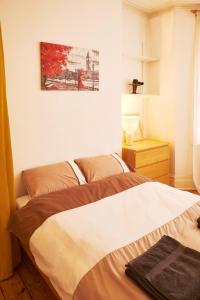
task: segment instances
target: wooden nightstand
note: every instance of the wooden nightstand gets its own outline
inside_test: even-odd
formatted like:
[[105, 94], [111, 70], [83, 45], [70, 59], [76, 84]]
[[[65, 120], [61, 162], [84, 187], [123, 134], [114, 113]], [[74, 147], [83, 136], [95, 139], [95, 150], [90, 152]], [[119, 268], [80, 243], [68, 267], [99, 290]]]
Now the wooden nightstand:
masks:
[[143, 140], [134, 142], [133, 146], [129, 146], [123, 145], [122, 152], [122, 157], [123, 159], [131, 169], [142, 175], [146, 176], [162, 183], [168, 184], [170, 183], [169, 176], [170, 156], [169, 143], [153, 140], [145, 139]]

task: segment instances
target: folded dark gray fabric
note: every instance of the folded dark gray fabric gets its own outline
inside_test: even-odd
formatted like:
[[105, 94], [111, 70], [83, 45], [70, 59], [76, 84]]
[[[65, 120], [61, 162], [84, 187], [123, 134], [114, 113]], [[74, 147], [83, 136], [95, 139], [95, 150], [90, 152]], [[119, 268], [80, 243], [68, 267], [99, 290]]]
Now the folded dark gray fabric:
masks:
[[144, 253], [128, 263], [125, 271], [126, 275], [136, 282], [141, 287], [156, 300], [200, 300], [200, 252], [194, 250], [184, 246], [174, 239], [168, 236], [163, 236], [154, 246]]

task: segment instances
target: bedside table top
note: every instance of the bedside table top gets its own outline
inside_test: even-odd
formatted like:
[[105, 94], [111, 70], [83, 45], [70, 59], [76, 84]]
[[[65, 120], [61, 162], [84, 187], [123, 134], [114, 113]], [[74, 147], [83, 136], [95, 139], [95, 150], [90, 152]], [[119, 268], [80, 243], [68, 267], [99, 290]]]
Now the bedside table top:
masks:
[[157, 148], [170, 145], [169, 144], [169, 143], [161, 141], [149, 139], [142, 139], [144, 140], [136, 141], [134, 142], [132, 146], [123, 145], [123, 148], [127, 149], [131, 149], [137, 152], [142, 151], [148, 150], [150, 149]]

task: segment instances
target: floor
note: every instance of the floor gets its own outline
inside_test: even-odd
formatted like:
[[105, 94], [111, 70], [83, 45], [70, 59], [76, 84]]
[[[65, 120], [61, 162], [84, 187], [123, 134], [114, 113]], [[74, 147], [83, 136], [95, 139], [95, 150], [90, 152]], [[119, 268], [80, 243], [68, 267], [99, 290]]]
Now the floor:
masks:
[[58, 300], [51, 291], [46, 284], [44, 280], [36, 269], [31, 262], [25, 253], [22, 253], [22, 262], [16, 270], [14, 274], [10, 279], [0, 282], [0, 300], [47, 300], [45, 299], [52, 300]]

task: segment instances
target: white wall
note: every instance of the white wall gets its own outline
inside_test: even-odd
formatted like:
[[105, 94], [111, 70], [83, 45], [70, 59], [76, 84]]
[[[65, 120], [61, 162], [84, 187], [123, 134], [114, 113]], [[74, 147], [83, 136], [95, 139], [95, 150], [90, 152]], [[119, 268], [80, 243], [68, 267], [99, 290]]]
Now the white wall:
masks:
[[123, 65], [123, 84], [122, 89], [123, 93], [130, 93], [132, 89], [128, 85], [128, 83], [131, 83], [134, 78], [141, 80], [143, 80], [142, 67], [140, 62], [135, 58], [139, 56], [144, 55], [148, 52], [147, 35], [146, 37], [147, 31], [147, 16], [143, 13], [131, 6], [124, 3], [122, 9], [122, 45], [123, 61], [122, 59]]
[[175, 69], [174, 42], [174, 15], [173, 11], [169, 11], [161, 15], [158, 15], [149, 20], [149, 34], [151, 41], [151, 51], [153, 55], [160, 58], [160, 73], [158, 77], [157, 75], [155, 79], [159, 81], [159, 86], [160, 93], [158, 96], [154, 96], [150, 97], [147, 103], [148, 107], [147, 108], [148, 113], [147, 115], [148, 133], [148, 137], [169, 142], [171, 146], [171, 169], [170, 167], [171, 176], [174, 176], [174, 156], [175, 134], [175, 111], [176, 107], [175, 94], [175, 80], [176, 80], [174, 71]]
[[[125, 94], [122, 99], [122, 113], [140, 113], [144, 120], [144, 129], [146, 137], [152, 138], [169, 142], [171, 146], [171, 182], [177, 187], [187, 189], [194, 189], [192, 177], [192, 125], [193, 121], [192, 116], [193, 80], [192, 76], [193, 68], [194, 23], [195, 17], [189, 10], [181, 8], [177, 9], [172, 9], [155, 15], [150, 18], [127, 5], [123, 5], [123, 52], [133, 56], [145, 55], [160, 58], [159, 62], [144, 65], [144, 71], [147, 70], [146, 66], [148, 65], [150, 73], [144, 72], [148, 75], [142, 78], [142, 63], [135, 60], [123, 57], [123, 90]], [[145, 86], [144, 93], [156, 94], [144, 99], [138, 96], [128, 95], [127, 82], [135, 77], [139, 79], [144, 79]], [[143, 53], [141, 53], [141, 45], [145, 45]]]
[[[176, 115], [175, 158], [175, 187], [194, 188], [192, 172], [192, 161], [193, 125], [193, 94], [194, 92], [193, 79], [194, 46], [195, 18], [191, 11], [180, 9], [175, 10], [175, 37], [176, 43], [175, 47], [176, 69]], [[182, 32], [184, 27], [184, 33]]]
[[[121, 38], [121, 0], [83, 0], [42, 0], [29, 1], [25, 0], [0, 0], [0, 16], [3, 34], [7, 83], [7, 94], [10, 118], [13, 152], [15, 173], [17, 180], [17, 195], [21, 194], [23, 189], [19, 177], [21, 170], [31, 167], [86, 155], [91, 155], [121, 150], [121, 123], [120, 119], [121, 111]], [[80, 47], [96, 49], [100, 51], [100, 92], [43, 91], [40, 88], [40, 72], [39, 45], [40, 41], [69, 45]]]
[[123, 52], [122, 61], [122, 95], [122, 114], [133, 113], [140, 113], [144, 133], [145, 135], [145, 104], [143, 99], [139, 94], [139, 96], [131, 94], [132, 88], [129, 84], [135, 77], [141, 81], [145, 80], [141, 62], [138, 60], [136, 58], [142, 55], [147, 55], [149, 52], [148, 45], [149, 47], [147, 33], [148, 19], [146, 15], [133, 7], [129, 5], [124, 3], [122, 9], [122, 54]]
[[192, 112], [193, 80], [192, 76], [193, 66], [194, 24], [194, 16], [189, 10], [181, 9], [175, 9], [153, 17], [150, 21], [150, 34], [152, 38], [152, 43], [153, 51], [159, 55], [160, 59], [160, 97], [151, 97], [148, 104], [148, 133], [150, 137], [165, 140], [170, 142], [172, 147], [171, 175], [174, 182], [175, 186], [179, 188], [190, 189], [194, 188], [192, 178]]

